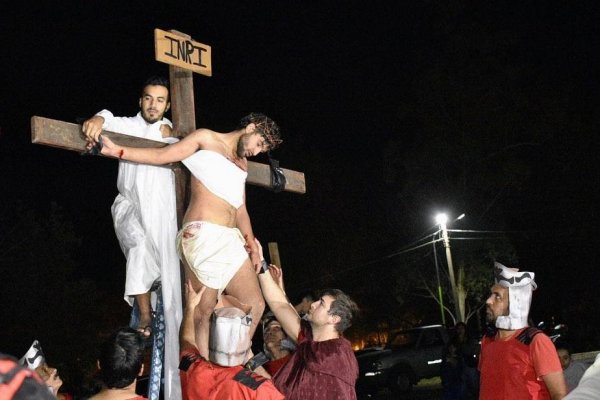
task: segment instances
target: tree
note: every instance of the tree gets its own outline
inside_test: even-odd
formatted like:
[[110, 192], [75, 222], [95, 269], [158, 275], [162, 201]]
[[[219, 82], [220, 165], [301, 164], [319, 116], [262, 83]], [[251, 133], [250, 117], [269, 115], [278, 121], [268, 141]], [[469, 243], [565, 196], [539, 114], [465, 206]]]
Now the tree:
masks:
[[[452, 253], [456, 269], [457, 287], [459, 306], [464, 312], [466, 322], [475, 317], [479, 317], [478, 311], [484, 306], [488, 291], [493, 281], [493, 261], [500, 260], [511, 265], [517, 260], [514, 249], [507, 238], [492, 238], [477, 240], [452, 240]], [[396, 273], [397, 290], [398, 296], [412, 296], [434, 300], [429, 304], [443, 305], [446, 314], [450, 316], [454, 325], [458, 320], [453, 307], [454, 302], [448, 277], [448, 270], [444, 263], [445, 256], [438, 245], [434, 255], [431, 251], [431, 246], [402, 258], [403, 268]], [[440, 283], [443, 295], [441, 304], [438, 292], [438, 283], [435, 271], [435, 257], [437, 257], [440, 274]]]

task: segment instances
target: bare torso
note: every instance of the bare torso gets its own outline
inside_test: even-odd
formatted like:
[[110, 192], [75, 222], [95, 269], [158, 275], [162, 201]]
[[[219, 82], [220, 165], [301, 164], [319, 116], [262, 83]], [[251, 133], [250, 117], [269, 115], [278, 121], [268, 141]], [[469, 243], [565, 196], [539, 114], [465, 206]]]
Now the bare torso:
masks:
[[184, 223], [195, 221], [205, 221], [229, 227], [236, 227], [236, 208], [231, 205], [224, 200], [210, 192], [199, 180], [192, 176], [191, 181], [191, 199], [184, 217]]
[[[231, 227], [235, 227], [236, 223], [237, 209], [226, 201], [211, 192], [197, 179], [192, 174], [191, 179], [191, 198], [186, 212], [184, 218], [184, 223], [195, 221], [205, 221], [224, 226]], [[245, 170], [247, 169], [247, 162], [245, 158], [233, 161], [231, 151], [219, 137], [218, 133], [206, 130], [198, 150], [209, 150], [214, 151], [224, 156], [232, 161], [239, 167]]]

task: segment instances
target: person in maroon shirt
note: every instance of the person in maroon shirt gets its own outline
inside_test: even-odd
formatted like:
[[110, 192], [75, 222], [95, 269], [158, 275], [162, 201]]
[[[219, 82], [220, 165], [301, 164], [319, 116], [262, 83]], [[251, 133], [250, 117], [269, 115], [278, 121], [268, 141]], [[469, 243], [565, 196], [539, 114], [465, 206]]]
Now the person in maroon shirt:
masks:
[[263, 262], [259, 279], [265, 300], [288, 336], [297, 342], [297, 348], [289, 360], [273, 377], [273, 383], [285, 396], [286, 400], [328, 400], [335, 399], [356, 400], [355, 384], [358, 374], [358, 365], [349, 341], [343, 337], [343, 333], [351, 324], [352, 317], [358, 310], [356, 303], [342, 291], [337, 289], [326, 290], [311, 306], [306, 316], [306, 320], [302, 320], [287, 299], [285, 293], [273, 278], [271, 272], [279, 274], [277, 266], [267, 266], [262, 255], [262, 249], [259, 244], [259, 253]]

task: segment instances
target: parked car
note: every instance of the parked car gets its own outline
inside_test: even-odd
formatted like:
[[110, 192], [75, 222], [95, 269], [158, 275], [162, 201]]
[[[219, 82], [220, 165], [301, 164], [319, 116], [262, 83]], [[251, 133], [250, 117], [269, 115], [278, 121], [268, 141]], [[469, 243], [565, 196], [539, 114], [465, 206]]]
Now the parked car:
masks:
[[395, 395], [409, 392], [414, 384], [418, 383], [421, 379], [439, 376], [441, 367], [443, 352], [449, 340], [447, 329], [440, 325], [430, 325], [393, 333], [388, 344], [382, 349], [371, 349], [366, 352], [357, 352], [356, 356], [359, 366], [359, 377], [357, 383], [357, 392], [362, 393], [374, 393], [387, 386]]

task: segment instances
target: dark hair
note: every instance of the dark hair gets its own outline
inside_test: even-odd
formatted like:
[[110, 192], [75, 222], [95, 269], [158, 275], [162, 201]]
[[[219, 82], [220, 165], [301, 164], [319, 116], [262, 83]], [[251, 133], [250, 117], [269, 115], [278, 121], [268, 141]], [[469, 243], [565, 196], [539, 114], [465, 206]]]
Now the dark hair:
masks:
[[310, 290], [306, 290], [302, 292], [301, 292], [296, 296], [292, 298], [293, 302], [293, 304], [297, 304], [301, 303], [305, 299], [311, 302], [315, 302], [315, 297], [312, 291]]
[[142, 87], [142, 91], [140, 96], [143, 97], [144, 93], [144, 89], [148, 86], [162, 86], [166, 88], [169, 92], [167, 99], [167, 101], [170, 101], [170, 91], [169, 82], [167, 78], [160, 76], [151, 76], [151, 77], [147, 79], [144, 83]]
[[339, 333], [342, 333], [351, 326], [352, 319], [354, 314], [358, 313], [359, 310], [357, 305], [349, 296], [339, 289], [326, 289], [321, 296], [329, 295], [335, 299], [331, 304], [328, 314], [338, 316], [340, 317], [340, 322], [335, 325], [336, 329]]
[[557, 351], [563, 349], [561, 350], [566, 350], [569, 355], [573, 354], [572, 353], [572, 347], [566, 342], [561, 340], [557, 340], [554, 344]]
[[269, 150], [274, 150], [282, 141], [279, 127], [272, 119], [261, 113], [252, 113], [240, 119], [237, 129], [241, 129], [253, 122], [256, 126], [256, 133], [259, 133], [264, 139], [269, 146]]
[[118, 330], [110, 336], [108, 340], [102, 344], [99, 358], [100, 370], [100, 375], [104, 384], [109, 388], [123, 388], [133, 383], [142, 368], [143, 360], [144, 341], [140, 333], [132, 328], [125, 327]]

